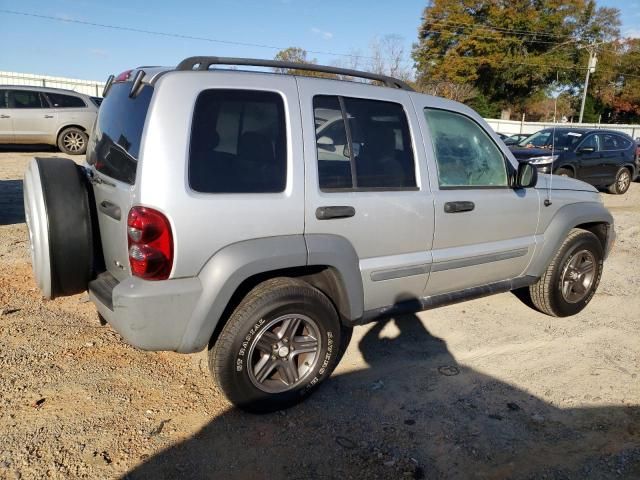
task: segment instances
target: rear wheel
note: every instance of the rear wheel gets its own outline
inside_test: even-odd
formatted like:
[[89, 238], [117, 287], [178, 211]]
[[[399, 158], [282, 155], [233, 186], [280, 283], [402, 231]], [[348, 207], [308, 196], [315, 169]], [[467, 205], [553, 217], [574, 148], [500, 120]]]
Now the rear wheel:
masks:
[[65, 129], [59, 134], [57, 144], [60, 151], [67, 154], [76, 155], [84, 154], [86, 152], [88, 137], [84, 131], [76, 127], [70, 127]]
[[92, 219], [92, 198], [89, 185], [82, 168], [69, 159], [57, 158], [35, 158], [28, 165], [24, 177], [24, 202], [26, 222], [28, 227], [32, 266], [36, 283], [46, 298], [52, 298], [80, 293], [85, 290], [93, 274], [95, 253], [94, 238], [99, 238], [94, 234], [95, 228]]
[[573, 315], [583, 310], [593, 297], [600, 281], [603, 265], [603, 248], [598, 238], [593, 233], [583, 230], [575, 229], [570, 232], [543, 275], [537, 282], [529, 287], [530, 298], [537, 310], [552, 316], [561, 317]]
[[342, 337], [343, 331], [336, 311], [329, 299], [317, 289], [301, 280], [286, 278], [276, 278], [265, 281], [249, 292], [232, 314], [216, 341], [209, 349], [209, 365], [212, 377], [233, 404], [251, 412], [269, 412], [289, 407], [301, 401], [329, 376], [337, 364], [343, 346]]
[[623, 167], [619, 169], [616, 175], [616, 179], [614, 183], [608, 187], [609, 192], [613, 194], [624, 194], [628, 190], [631, 183], [631, 173], [628, 169]]

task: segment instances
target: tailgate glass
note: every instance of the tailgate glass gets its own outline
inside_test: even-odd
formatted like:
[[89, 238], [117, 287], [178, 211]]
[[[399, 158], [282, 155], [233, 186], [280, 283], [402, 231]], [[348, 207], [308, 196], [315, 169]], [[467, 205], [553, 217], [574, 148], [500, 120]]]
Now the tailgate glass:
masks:
[[94, 166], [101, 173], [117, 180], [130, 184], [134, 184], [139, 150], [146, 117], [153, 92], [153, 87], [145, 85], [136, 97], [130, 99], [131, 82], [114, 83], [107, 96], [101, 104], [96, 122], [88, 148], [87, 155], [87, 163]]

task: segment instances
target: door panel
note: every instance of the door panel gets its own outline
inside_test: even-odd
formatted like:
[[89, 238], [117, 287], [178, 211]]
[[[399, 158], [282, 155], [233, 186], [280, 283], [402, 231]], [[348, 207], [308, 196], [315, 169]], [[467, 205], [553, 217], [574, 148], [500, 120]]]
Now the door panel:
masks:
[[489, 127], [475, 112], [466, 109], [460, 112], [451, 111], [451, 104], [440, 99], [415, 96], [414, 101], [425, 140], [427, 160], [431, 174], [430, 180], [434, 191], [435, 219], [435, 232], [432, 251], [433, 263], [425, 292], [429, 296], [462, 290], [517, 277], [523, 274], [535, 251], [540, 199], [536, 189], [513, 189], [508, 186], [508, 177], [515, 166], [510, 164], [506, 152], [489, 132]]
[[39, 92], [24, 90], [10, 90], [8, 96], [8, 103], [10, 108], [7, 109], [12, 120], [14, 141], [21, 143], [50, 143], [52, 135], [56, 122], [56, 115], [54, 111], [48, 107], [47, 101]]
[[[393, 89], [370, 88], [343, 82], [327, 83], [318, 88], [318, 83], [297, 77], [304, 130], [304, 147], [307, 167], [305, 171], [305, 233], [339, 235], [349, 240], [357, 251], [364, 289], [365, 311], [420, 297], [424, 290], [431, 261], [431, 247], [433, 236], [433, 198], [430, 192], [424, 161], [424, 146], [419, 140], [416, 117], [407, 92]], [[376, 124], [389, 119], [389, 115], [371, 114], [366, 128], [361, 128], [365, 111], [371, 107], [375, 110], [378, 101], [390, 103], [407, 118], [409, 135], [404, 137], [396, 130], [395, 137]], [[323, 125], [341, 118], [338, 100], [328, 100], [314, 114], [314, 96], [335, 97], [342, 96], [348, 114], [352, 147], [343, 148], [344, 135], [335, 135], [335, 142], [327, 138], [328, 126]], [[385, 174], [378, 177], [373, 170], [372, 158], [381, 158], [380, 152], [386, 149], [385, 144], [397, 142], [400, 147], [412, 147], [413, 166], [406, 155], [391, 154], [396, 157], [380, 168]], [[353, 215], [325, 220], [316, 215], [318, 208], [333, 206], [351, 207]], [[378, 181], [405, 185], [408, 177], [415, 188], [387, 188], [379, 186]], [[354, 188], [352, 175], [363, 179], [361, 186]], [[316, 135], [321, 139], [320, 146], [316, 148]], [[366, 99], [357, 100], [365, 91]], [[320, 189], [321, 183], [330, 188]], [[366, 100], [374, 100], [370, 105]], [[350, 170], [351, 164], [357, 166]]]

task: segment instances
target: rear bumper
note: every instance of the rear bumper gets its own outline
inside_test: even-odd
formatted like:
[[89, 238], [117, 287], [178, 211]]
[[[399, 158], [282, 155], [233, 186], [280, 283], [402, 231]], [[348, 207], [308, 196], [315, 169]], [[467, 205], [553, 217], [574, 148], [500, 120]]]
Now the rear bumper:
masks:
[[144, 350], [178, 350], [187, 325], [192, 316], [195, 306], [202, 293], [202, 285], [198, 278], [190, 278], [150, 282], [132, 276], [120, 282], [106, 271], [89, 284], [89, 296], [103, 317], [129, 344]]

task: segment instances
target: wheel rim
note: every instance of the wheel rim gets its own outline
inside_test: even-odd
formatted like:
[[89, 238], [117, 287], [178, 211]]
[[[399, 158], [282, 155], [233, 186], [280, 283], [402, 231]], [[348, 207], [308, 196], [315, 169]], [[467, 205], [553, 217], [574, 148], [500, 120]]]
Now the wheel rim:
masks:
[[83, 135], [77, 132], [69, 132], [63, 136], [63, 144], [65, 148], [69, 151], [76, 152], [81, 151], [85, 144], [85, 140]]
[[620, 192], [624, 192], [628, 187], [630, 183], [630, 176], [629, 172], [625, 170], [618, 176], [617, 185], [618, 191]]
[[594, 281], [596, 270], [596, 262], [594, 254], [587, 250], [581, 250], [569, 258], [565, 265], [561, 278], [560, 286], [563, 297], [568, 303], [576, 303], [584, 299], [590, 291]]
[[249, 350], [250, 365], [247, 370], [251, 382], [259, 389], [268, 393], [282, 393], [296, 388], [308, 377], [318, 363], [321, 346], [321, 340], [320, 331], [317, 323], [307, 316], [298, 314], [287, 314], [273, 320], [255, 336]]

